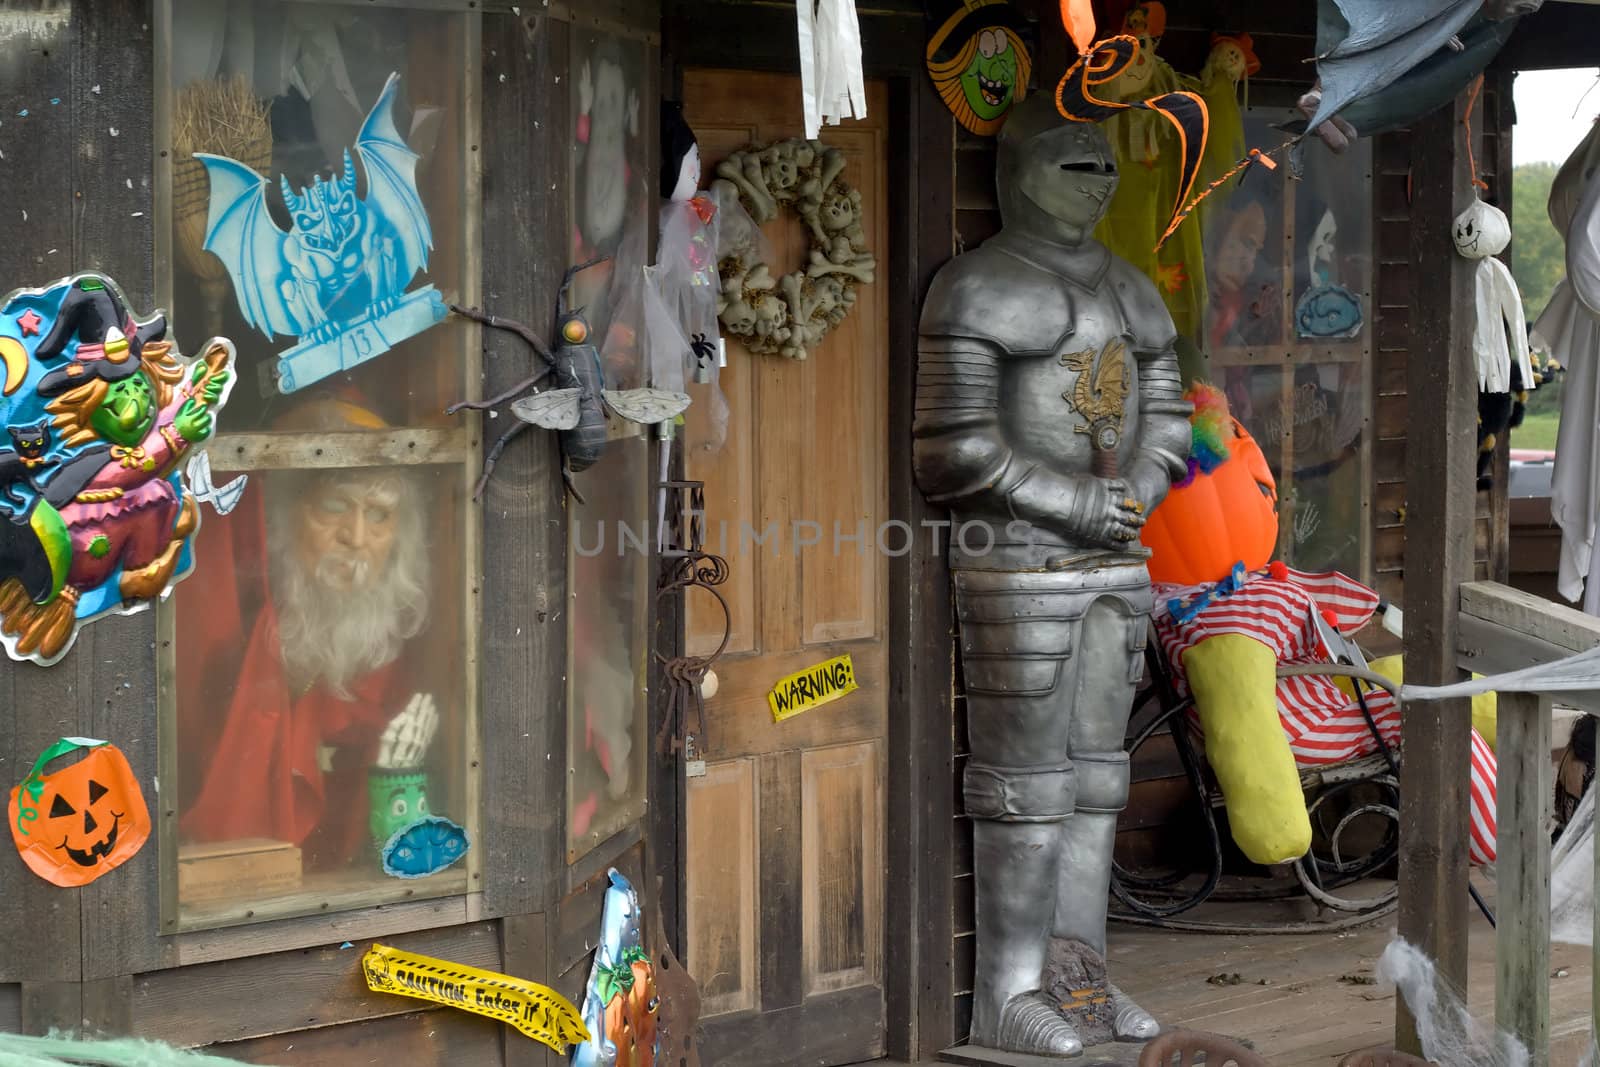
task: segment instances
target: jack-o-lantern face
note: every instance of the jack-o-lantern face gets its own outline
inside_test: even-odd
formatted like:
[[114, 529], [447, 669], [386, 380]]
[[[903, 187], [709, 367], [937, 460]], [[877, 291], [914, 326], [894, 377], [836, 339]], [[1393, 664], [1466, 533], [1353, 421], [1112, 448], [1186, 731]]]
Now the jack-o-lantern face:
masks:
[[641, 950], [635, 949], [625, 955], [623, 965], [615, 969], [611, 997], [605, 1007], [605, 1031], [616, 1050], [615, 1067], [650, 1067], [656, 1062], [658, 998], [652, 966]]
[[[46, 750], [25, 780], [11, 791], [9, 815], [13, 838], [26, 865], [42, 878], [60, 887], [84, 886], [132, 857], [150, 836], [150, 818], [136, 778], [124, 755], [114, 745], [76, 738], [63, 739]], [[50, 774], [41, 773], [46, 764], [79, 748], [91, 749], [83, 760]]]

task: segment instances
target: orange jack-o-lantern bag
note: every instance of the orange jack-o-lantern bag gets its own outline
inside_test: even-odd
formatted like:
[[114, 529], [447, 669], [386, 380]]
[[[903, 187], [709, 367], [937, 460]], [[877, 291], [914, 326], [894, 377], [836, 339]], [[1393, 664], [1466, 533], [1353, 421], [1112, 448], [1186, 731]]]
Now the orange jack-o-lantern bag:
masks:
[[[44, 751], [22, 783], [11, 790], [8, 814], [12, 835], [22, 859], [33, 872], [52, 884], [63, 887], [84, 886], [133, 857], [147, 840], [151, 829], [150, 818], [137, 779], [124, 754], [107, 742], [85, 738], [62, 738]], [[81, 748], [90, 750], [82, 760], [49, 774], [42, 773], [46, 764]]]
[[1142, 544], [1153, 553], [1147, 568], [1154, 582], [1188, 585], [1222, 581], [1241, 560], [1249, 571], [1261, 569], [1271, 560], [1278, 538], [1276, 485], [1264, 455], [1243, 425], [1229, 414], [1223, 394], [1212, 386], [1197, 384], [1186, 393], [1197, 409], [1192, 419], [1193, 444], [1188, 477], [1174, 486], [1165, 500], [1153, 511], [1141, 533]]

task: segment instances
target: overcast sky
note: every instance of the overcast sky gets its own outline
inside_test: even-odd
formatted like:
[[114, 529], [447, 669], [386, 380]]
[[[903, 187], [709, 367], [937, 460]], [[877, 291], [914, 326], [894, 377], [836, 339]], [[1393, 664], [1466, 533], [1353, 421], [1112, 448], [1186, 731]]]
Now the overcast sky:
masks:
[[1512, 139], [1515, 164], [1544, 161], [1563, 162], [1587, 133], [1600, 110], [1600, 86], [1596, 85], [1599, 68], [1520, 72], [1515, 81], [1516, 124]]

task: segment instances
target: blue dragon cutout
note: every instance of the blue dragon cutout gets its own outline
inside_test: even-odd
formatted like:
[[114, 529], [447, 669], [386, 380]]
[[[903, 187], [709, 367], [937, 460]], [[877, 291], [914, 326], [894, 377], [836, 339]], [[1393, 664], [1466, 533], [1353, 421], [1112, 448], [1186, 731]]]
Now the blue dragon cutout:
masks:
[[462, 827], [443, 817], [430, 815], [424, 817], [397, 831], [384, 846], [381, 853], [383, 870], [389, 875], [401, 878], [422, 878], [444, 870], [465, 856], [469, 848], [468, 835]]
[[293, 225], [287, 232], [272, 219], [268, 199], [269, 180], [234, 158], [195, 152], [210, 180], [209, 214], [204, 246], [226, 264], [244, 320], [267, 337], [300, 337], [299, 344], [281, 353], [274, 373], [279, 391], [286, 394], [367, 361], [447, 317], [448, 309], [432, 284], [408, 293], [405, 287], [426, 267], [433, 244], [431, 226], [415, 180], [418, 157], [399, 133], [392, 113], [400, 75], [393, 73], [357, 135], [355, 149], [365, 176], [365, 197], [357, 196], [357, 173], [349, 150], [344, 151], [342, 172], [294, 192], [283, 175], [278, 182]]

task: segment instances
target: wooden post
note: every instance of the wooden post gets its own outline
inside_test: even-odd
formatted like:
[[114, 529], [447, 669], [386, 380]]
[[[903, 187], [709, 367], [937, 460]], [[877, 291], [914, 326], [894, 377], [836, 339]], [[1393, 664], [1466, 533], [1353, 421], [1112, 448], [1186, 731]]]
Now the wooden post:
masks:
[[1515, 1035], [1529, 1049], [1531, 1067], [1548, 1065], [1550, 1030], [1549, 980], [1550, 966], [1551, 890], [1550, 849], [1547, 827], [1553, 796], [1551, 700], [1548, 696], [1511, 692], [1499, 694], [1497, 725], [1497, 900], [1495, 1012], [1497, 1028]]
[[[1407, 365], [1407, 392], [1415, 412], [1406, 444], [1407, 534], [1405, 552], [1405, 678], [1413, 684], [1436, 685], [1459, 681], [1457, 627], [1459, 587], [1472, 576], [1476, 437], [1476, 370], [1469, 340], [1474, 323], [1472, 265], [1456, 253], [1452, 237], [1453, 221], [1472, 196], [1463, 143], [1464, 94], [1412, 127], [1412, 187], [1410, 349]], [[1399, 904], [1399, 935], [1435, 961], [1441, 982], [1464, 991], [1467, 977], [1468, 852], [1470, 719], [1467, 700], [1408, 704], [1403, 718]], [[1397, 1005], [1397, 1046], [1419, 1054], [1413, 1022], [1402, 1003]]]

